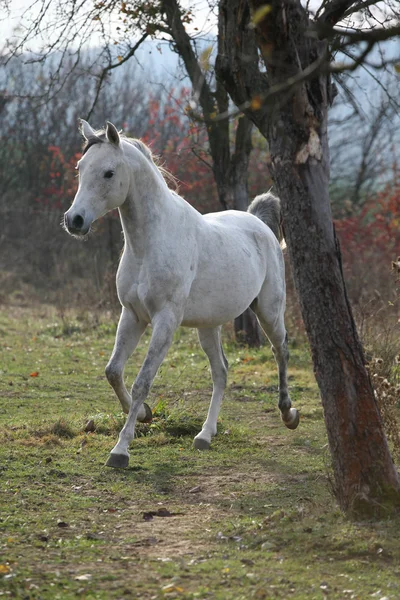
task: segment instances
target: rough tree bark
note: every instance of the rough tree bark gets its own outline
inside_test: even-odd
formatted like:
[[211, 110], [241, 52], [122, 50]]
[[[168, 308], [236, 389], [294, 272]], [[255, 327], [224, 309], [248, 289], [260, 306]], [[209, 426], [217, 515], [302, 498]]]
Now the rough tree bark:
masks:
[[[217, 120], [212, 118], [218, 113], [227, 111], [229, 102], [227, 93], [223, 85], [217, 82], [215, 93], [210, 87], [202, 70], [188, 34], [182, 21], [181, 9], [177, 0], [162, 0], [161, 6], [164, 13], [169, 30], [173, 39], [173, 44], [176, 51], [182, 59], [191, 82], [194, 98], [201, 107], [202, 115], [206, 123], [212, 161], [212, 167], [218, 193], [219, 202], [224, 209], [233, 208], [235, 200], [234, 183], [232, 176], [229, 125], [229, 120]], [[251, 149], [251, 127], [247, 127], [244, 131], [244, 135], [236, 139], [242, 146], [239, 151], [239, 156], [244, 159], [242, 166], [247, 178], [248, 153]]]
[[[234, 199], [234, 207], [238, 210], [246, 211], [248, 206], [249, 197], [248, 190], [248, 168], [249, 160], [252, 148], [251, 133], [253, 126], [253, 122], [244, 115], [239, 120], [235, 141], [235, 150], [231, 157], [229, 171], [229, 177], [232, 186]], [[234, 320], [234, 328], [236, 340], [251, 347], [258, 347], [261, 345], [262, 337], [261, 331], [256, 316], [252, 310], [249, 308]], [[216, 83], [220, 87], [220, 81]]]
[[[370, 514], [382, 508], [400, 504], [400, 490], [399, 479], [390, 454], [370, 380], [366, 370], [362, 347], [355, 326], [344, 283], [339, 245], [333, 224], [328, 192], [329, 172], [329, 156], [327, 126], [327, 116], [331, 92], [329, 78], [321, 74], [288, 91], [272, 104], [264, 103], [259, 111], [251, 107], [260, 93], [261, 73], [255, 86], [248, 76], [249, 71], [258, 69], [255, 52], [257, 45], [268, 70], [263, 83], [265, 91], [295, 76], [328, 52], [327, 43], [308, 34], [311, 29], [307, 14], [299, 0], [270, 0], [268, 13], [257, 23], [256, 31], [250, 26], [250, 8], [256, 12], [264, 3], [258, 0], [222, 0], [219, 23], [219, 35], [224, 44], [224, 52], [220, 55], [217, 70], [234, 102], [239, 106], [247, 102], [245, 111], [269, 142], [274, 183], [281, 199], [284, 229], [294, 279], [311, 348], [315, 374], [322, 400], [333, 466], [335, 493], [341, 508], [349, 514]], [[347, 4], [344, 0], [336, 0], [335, 6]]]
[[[247, 185], [249, 156], [252, 148], [251, 142], [252, 122], [245, 117], [240, 118], [235, 138], [235, 150], [231, 153], [230, 127], [228, 119], [220, 120], [215, 119], [216, 114], [227, 112], [229, 105], [229, 100], [227, 92], [222, 82], [217, 79], [215, 93], [209, 86], [192, 46], [190, 37], [187, 33], [183, 24], [178, 0], [163, 0], [161, 6], [166, 18], [166, 22], [173, 38], [176, 51], [182, 59], [187, 73], [191, 81], [194, 94], [201, 108], [204, 119], [206, 123], [212, 161], [212, 167], [220, 204], [225, 209], [234, 208], [238, 210], [247, 210], [248, 202], [248, 189]], [[261, 345], [261, 332], [256, 318], [252, 310], [248, 309], [235, 320], [234, 328], [237, 340], [252, 347]]]

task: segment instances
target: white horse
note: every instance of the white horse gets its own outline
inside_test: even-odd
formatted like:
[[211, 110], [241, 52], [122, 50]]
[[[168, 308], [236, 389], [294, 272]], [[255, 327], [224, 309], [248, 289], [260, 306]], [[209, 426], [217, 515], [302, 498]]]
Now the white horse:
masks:
[[[116, 280], [118, 294], [122, 307], [113, 353], [106, 368], [106, 375], [128, 417], [106, 464], [112, 467], [125, 468], [129, 462], [129, 445], [133, 439], [136, 421], [151, 420], [151, 410], [144, 402], [159, 368], [173, 340], [174, 333], [180, 325], [197, 328], [200, 343], [210, 362], [213, 384], [213, 391], [208, 414], [201, 431], [194, 439], [195, 449], [209, 449], [212, 437], [217, 434], [217, 420], [226, 383], [228, 364], [221, 345], [221, 325], [235, 318], [251, 305], [272, 345], [279, 371], [279, 407], [284, 425], [294, 430], [300, 421], [298, 411], [291, 407], [287, 383], [288, 347], [284, 322], [285, 300], [284, 262], [279, 241], [280, 201], [270, 193], [257, 197], [246, 212], [232, 210], [202, 215], [177, 194], [169, 189], [164, 178], [165, 172], [155, 163], [150, 150], [141, 141], [120, 136], [114, 125], [108, 122], [105, 131], [95, 132], [88, 123], [81, 120], [81, 131], [86, 141], [83, 154], [77, 166], [79, 170], [79, 187], [72, 205], [64, 217], [65, 227], [70, 234], [79, 237], [87, 234], [93, 222], [113, 209], [118, 208], [124, 233], [125, 245]], [[152, 335], [146, 357], [129, 395], [123, 380], [124, 367], [148, 324], [152, 324]]]

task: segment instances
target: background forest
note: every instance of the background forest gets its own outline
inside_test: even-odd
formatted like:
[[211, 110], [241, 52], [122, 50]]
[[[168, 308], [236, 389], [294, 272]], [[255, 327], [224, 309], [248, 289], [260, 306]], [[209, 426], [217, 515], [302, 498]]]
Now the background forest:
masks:
[[[77, 130], [78, 117], [87, 117], [96, 93], [96, 80], [88, 74], [91, 56], [87, 53], [87, 72], [84, 64], [66, 78], [61, 90], [53, 96], [40, 94], [51, 84], [51, 68], [35, 64], [29, 69], [16, 57], [3, 72], [0, 129], [1, 140], [0, 155], [2, 179], [0, 253], [0, 300], [28, 304], [39, 302], [54, 303], [63, 314], [68, 307], [118, 310], [114, 279], [123, 242], [118, 214], [107, 216], [97, 224], [96, 230], [84, 244], [78, 245], [61, 228], [62, 215], [72, 201], [77, 185], [75, 166], [80, 154], [80, 136]], [[379, 81], [362, 72], [356, 76], [341, 79], [330, 120], [331, 158], [331, 199], [342, 251], [349, 294], [362, 336], [385, 322], [385, 333], [379, 333], [384, 346], [397, 318], [395, 280], [390, 271], [400, 247], [399, 117], [396, 108], [397, 75], [387, 75]], [[140, 138], [151, 147], [175, 178], [180, 194], [202, 213], [221, 210], [211, 167], [205, 125], [187, 117], [191, 90], [182, 76], [175, 56], [168, 47], [149, 43], [138, 61], [125, 64], [106, 80], [90, 119], [94, 127], [101, 127], [109, 118], [131, 136]], [[253, 129], [249, 173], [249, 199], [272, 186], [268, 170], [269, 153], [265, 139]], [[292, 322], [292, 337], [303, 330], [289, 275], [289, 318]], [[17, 88], [21, 97], [12, 97], [9, 92]], [[231, 125], [233, 138], [238, 122], [236, 118]], [[67, 73], [72, 65], [67, 62], [63, 65]]]

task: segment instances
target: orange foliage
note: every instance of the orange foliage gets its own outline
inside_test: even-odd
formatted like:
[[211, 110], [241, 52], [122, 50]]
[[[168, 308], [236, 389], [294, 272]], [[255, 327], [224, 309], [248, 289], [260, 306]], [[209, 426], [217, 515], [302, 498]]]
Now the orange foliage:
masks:
[[387, 291], [387, 287], [390, 282], [388, 275], [392, 262], [399, 253], [400, 247], [400, 182], [394, 182], [365, 202], [359, 213], [343, 219], [335, 221], [336, 230], [340, 240], [346, 279], [350, 289], [353, 302], [359, 301], [369, 292], [373, 291], [376, 296], [381, 296]]

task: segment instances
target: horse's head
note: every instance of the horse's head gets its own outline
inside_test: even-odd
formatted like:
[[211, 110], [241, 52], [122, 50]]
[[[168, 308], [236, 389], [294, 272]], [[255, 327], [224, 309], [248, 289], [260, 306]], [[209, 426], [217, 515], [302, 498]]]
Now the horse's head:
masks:
[[72, 235], [81, 236], [87, 234], [93, 222], [111, 210], [117, 208], [122, 205], [127, 196], [129, 188], [129, 169], [121, 145], [121, 141], [118, 131], [112, 123], [108, 122], [104, 133], [96, 133], [86, 121], [81, 120], [81, 132], [86, 141], [82, 157], [79, 161], [77, 167], [79, 171], [79, 187], [71, 207], [64, 215], [64, 224], [67, 231]]

